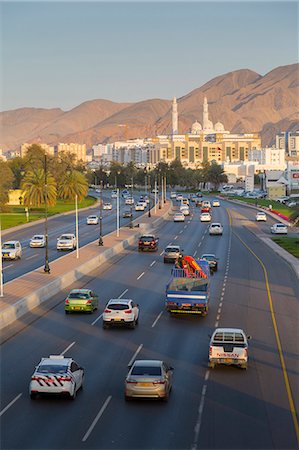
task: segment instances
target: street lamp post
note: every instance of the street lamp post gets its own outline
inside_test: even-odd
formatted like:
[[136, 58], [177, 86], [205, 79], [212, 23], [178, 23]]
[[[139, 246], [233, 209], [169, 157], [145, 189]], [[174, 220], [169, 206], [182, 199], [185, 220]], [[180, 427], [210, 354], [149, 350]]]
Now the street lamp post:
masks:
[[117, 200], [116, 217], [116, 231], [117, 237], [119, 237], [120, 219], [120, 203], [119, 199], [120, 191], [118, 187], [117, 179], [117, 175], [120, 175], [121, 172], [119, 171], [118, 171], [116, 176], [115, 174], [115, 186], [117, 193]]
[[100, 184], [100, 234], [98, 244], [99, 246], [103, 246], [102, 228], [102, 222], [103, 216], [102, 218], [103, 212], [103, 194], [102, 192], [103, 188], [103, 184], [101, 179]]
[[132, 176], [131, 183], [131, 196], [130, 213], [130, 221], [129, 228], [132, 229], [133, 227], [133, 202], [132, 204], [133, 198], [133, 178]]
[[158, 191], [158, 195], [159, 209], [161, 209], [161, 197], [160, 193], [161, 187], [161, 177], [160, 172], [159, 170], [159, 175], [158, 180], [159, 184]]
[[0, 297], [3, 297], [4, 294], [3, 289], [3, 271], [2, 254], [2, 236], [1, 221], [1, 217], [0, 219]]
[[78, 213], [78, 196], [76, 193], [75, 198], [75, 205], [76, 223], [76, 257], [78, 260], [79, 256], [79, 230]]
[[44, 178], [45, 184], [45, 261], [44, 272], [48, 274], [50, 274], [49, 258], [48, 251], [48, 198], [47, 200], [48, 194], [48, 188], [47, 184], [48, 180], [47, 165], [47, 155], [45, 151], [44, 160], [44, 170], [45, 180]]
[[164, 203], [166, 203], [167, 188], [166, 175], [164, 177]]
[[148, 199], [149, 197], [148, 210], [148, 216], [150, 219], [151, 215], [151, 203], [150, 205], [151, 198], [150, 193], [151, 195], [151, 186], [150, 175], [148, 175], [148, 182], [149, 192]]

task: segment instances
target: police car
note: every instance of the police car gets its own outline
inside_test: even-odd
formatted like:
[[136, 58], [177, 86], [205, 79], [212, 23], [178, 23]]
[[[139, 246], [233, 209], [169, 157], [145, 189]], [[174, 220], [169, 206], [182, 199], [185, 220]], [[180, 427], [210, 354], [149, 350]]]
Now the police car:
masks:
[[83, 388], [84, 373], [84, 369], [77, 364], [72, 358], [68, 358], [61, 355], [51, 355], [47, 358], [42, 358], [35, 370], [32, 376], [29, 388], [29, 392], [31, 399], [35, 399], [39, 394], [57, 394], [68, 395], [71, 399], [75, 399], [78, 389]]

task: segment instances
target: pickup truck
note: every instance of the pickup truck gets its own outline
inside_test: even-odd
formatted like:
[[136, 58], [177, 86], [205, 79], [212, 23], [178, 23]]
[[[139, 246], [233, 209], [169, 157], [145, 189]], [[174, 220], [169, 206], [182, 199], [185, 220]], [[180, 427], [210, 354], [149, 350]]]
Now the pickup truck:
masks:
[[194, 314], [206, 316], [208, 312], [210, 292], [210, 271], [208, 262], [204, 260], [196, 260], [196, 263], [200, 266], [201, 270], [196, 270], [189, 274], [185, 269], [177, 268], [172, 269], [171, 278], [166, 287], [166, 299], [165, 303], [166, 309], [169, 313], [190, 314]]

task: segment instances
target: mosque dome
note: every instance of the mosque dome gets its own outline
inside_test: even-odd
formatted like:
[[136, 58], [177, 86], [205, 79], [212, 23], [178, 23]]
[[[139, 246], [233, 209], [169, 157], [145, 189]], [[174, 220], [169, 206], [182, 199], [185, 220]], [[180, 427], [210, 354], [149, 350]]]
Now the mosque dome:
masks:
[[213, 125], [212, 121], [208, 120], [206, 120], [205, 125], [205, 130], [209, 131], [213, 130]]
[[215, 125], [215, 131], [218, 132], [223, 132], [224, 130], [224, 126], [221, 122], [217, 122]]
[[202, 127], [200, 123], [197, 121], [196, 121], [192, 124], [191, 133], [194, 134], [200, 134], [201, 130], [202, 132]]

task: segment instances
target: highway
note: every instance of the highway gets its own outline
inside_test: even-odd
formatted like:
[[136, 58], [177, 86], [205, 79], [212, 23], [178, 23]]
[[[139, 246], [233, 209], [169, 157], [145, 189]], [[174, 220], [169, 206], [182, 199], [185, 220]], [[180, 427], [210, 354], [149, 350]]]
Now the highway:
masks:
[[[17, 231], [13, 231], [5, 235], [2, 239], [3, 242], [11, 240], [20, 240], [22, 247], [22, 258], [16, 261], [8, 260], [3, 261], [3, 265], [4, 283], [12, 280], [43, 265], [45, 261], [45, 248], [29, 248], [30, 239], [36, 234], [44, 234], [44, 223], [35, 224], [34, 221], [31, 226], [25, 228]], [[49, 252], [49, 260], [50, 262], [60, 257], [68, 252], [57, 251], [56, 246], [56, 241], [59, 236], [64, 233], [75, 233], [75, 212], [72, 214], [62, 215], [58, 215], [48, 220]], [[99, 203], [93, 207], [87, 210], [78, 212], [79, 234], [79, 247], [83, 246], [99, 238], [100, 225], [86, 225], [86, 218], [91, 214], [99, 215]], [[103, 200], [112, 203], [113, 210], [103, 210], [103, 235], [108, 234], [116, 229], [116, 199], [111, 199], [109, 193], [104, 193]], [[124, 205], [124, 201], [121, 197], [120, 202], [120, 226], [129, 225], [130, 219], [124, 219], [122, 216], [123, 211], [130, 209], [130, 205]], [[143, 212], [136, 212], [133, 206], [133, 219], [140, 216]], [[135, 195], [135, 200], [139, 198], [139, 195]]]
[[[158, 253], [140, 253], [133, 247], [77, 283], [76, 287], [86, 286], [98, 292], [100, 299], [100, 310], [92, 315], [64, 315], [63, 301], [67, 292], [62, 292], [51, 301], [51, 308], [20, 332], [1, 344], [1, 449], [233, 449], [298, 449], [298, 423], [291, 405], [298, 411], [298, 281], [289, 265], [258, 239], [254, 232], [248, 230], [247, 225], [254, 217], [252, 210], [221, 200], [221, 207], [213, 209], [213, 221], [220, 221], [224, 226], [224, 236], [208, 236], [208, 224], [199, 222], [199, 208], [192, 208], [192, 216], [184, 223], [165, 222], [156, 234], [160, 237]], [[165, 287], [170, 275], [171, 265], [163, 264], [163, 249], [170, 243], [181, 245], [185, 253], [198, 257], [203, 253], [215, 253], [219, 259], [219, 271], [211, 278], [211, 302], [208, 317], [170, 317], [164, 310], [164, 297]], [[86, 371], [85, 384], [74, 402], [67, 399], [43, 398], [33, 401], [29, 399], [28, 389], [31, 375], [41, 357], [61, 353], [73, 357]], [[168, 403], [153, 401], [124, 402], [124, 382], [129, 362], [134, 359], [162, 359], [174, 367], [173, 389]], [[249, 367], [247, 372], [235, 367], [217, 367], [213, 370], [208, 368], [209, 335], [218, 326], [239, 327], [252, 336], [249, 348]], [[131, 298], [140, 305], [140, 320], [137, 329], [102, 329], [101, 315], [107, 300], [117, 297]], [[265, 224], [258, 223], [256, 227], [268, 230], [271, 220]], [[265, 272], [268, 278], [268, 287], [265, 279]]]

